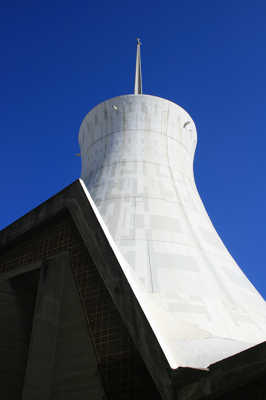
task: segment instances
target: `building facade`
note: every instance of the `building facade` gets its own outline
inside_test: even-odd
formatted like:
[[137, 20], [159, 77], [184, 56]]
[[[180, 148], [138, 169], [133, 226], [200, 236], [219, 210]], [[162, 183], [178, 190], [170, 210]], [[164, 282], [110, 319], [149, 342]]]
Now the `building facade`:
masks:
[[190, 116], [180, 107], [167, 100], [142, 94], [140, 44], [138, 40], [135, 87], [135, 94], [111, 99], [94, 108], [83, 120], [79, 136], [82, 160], [82, 177], [0, 232], [0, 382], [1, 398], [11, 400], [138, 400], [142, 399], [165, 400], [261, 400], [266, 398], [265, 302], [233, 260], [215, 231], [197, 192], [193, 174], [193, 160], [197, 137], [195, 126]]

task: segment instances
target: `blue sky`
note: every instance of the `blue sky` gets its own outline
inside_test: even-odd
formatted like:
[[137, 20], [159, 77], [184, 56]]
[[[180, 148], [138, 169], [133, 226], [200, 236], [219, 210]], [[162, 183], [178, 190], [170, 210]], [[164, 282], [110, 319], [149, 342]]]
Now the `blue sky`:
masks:
[[157, 1], [130, 2], [125, 0], [93, 2], [87, 1], [48, 1], [20, 1], [1, 2], [0, 30], [1, 58], [0, 68], [1, 76], [0, 102], [1, 154], [0, 160], [1, 182], [1, 198], [0, 229], [9, 224], [78, 178], [80, 174], [80, 159], [74, 155], [79, 152], [78, 132], [81, 121], [88, 111], [98, 103], [114, 96], [133, 92], [136, 44], [136, 36], [142, 39], [142, 63], [144, 93], [166, 98], [180, 105], [188, 111], [196, 123], [198, 134], [198, 144], [195, 160], [195, 175], [198, 188], [207, 210], [219, 234], [235, 259], [262, 295], [266, 297], [265, 237], [266, 215], [265, 155], [266, 95], [265, 53], [266, 33], [266, 1]]

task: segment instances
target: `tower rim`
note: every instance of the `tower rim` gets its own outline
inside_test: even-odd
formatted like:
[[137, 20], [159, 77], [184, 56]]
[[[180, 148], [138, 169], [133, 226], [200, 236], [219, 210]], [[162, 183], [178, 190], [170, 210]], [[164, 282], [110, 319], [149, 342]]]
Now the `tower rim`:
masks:
[[129, 94], [125, 94], [112, 97], [100, 102], [93, 107], [92, 107], [90, 111], [88, 111], [82, 120], [80, 127], [82, 125], [84, 121], [90, 113], [91, 113], [97, 108], [101, 106], [105, 103], [118, 99], [126, 97], [132, 97], [134, 100], [138, 98], [153, 98], [159, 100], [161, 100], [174, 105], [174, 106], [178, 108], [185, 113], [188, 117], [190, 119], [194, 122], [194, 121], [190, 114], [183, 107], [171, 100], [166, 98], [154, 95], [148, 94], [137, 94], [127, 93]]

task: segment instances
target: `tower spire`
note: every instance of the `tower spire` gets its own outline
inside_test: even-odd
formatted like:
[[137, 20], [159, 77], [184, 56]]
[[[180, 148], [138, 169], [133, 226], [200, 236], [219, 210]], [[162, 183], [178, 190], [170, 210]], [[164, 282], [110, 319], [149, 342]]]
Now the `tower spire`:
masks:
[[137, 47], [136, 62], [136, 66], [135, 81], [134, 94], [142, 94], [142, 81], [141, 66], [141, 62], [140, 49], [141, 43], [139, 38], [137, 38]]

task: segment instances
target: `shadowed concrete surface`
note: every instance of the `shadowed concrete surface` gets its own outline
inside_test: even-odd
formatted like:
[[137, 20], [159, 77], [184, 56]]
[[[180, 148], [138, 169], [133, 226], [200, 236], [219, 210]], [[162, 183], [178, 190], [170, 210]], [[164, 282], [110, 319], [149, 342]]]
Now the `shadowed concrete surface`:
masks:
[[21, 394], [23, 386], [25, 369], [26, 368], [28, 351], [31, 334], [33, 313], [39, 277], [39, 271], [28, 272], [27, 276], [24, 274], [4, 281], [0, 281], [0, 350], [0, 358], [1, 362], [0, 371], [0, 381], [1, 397], [8, 399], [21, 399]]

